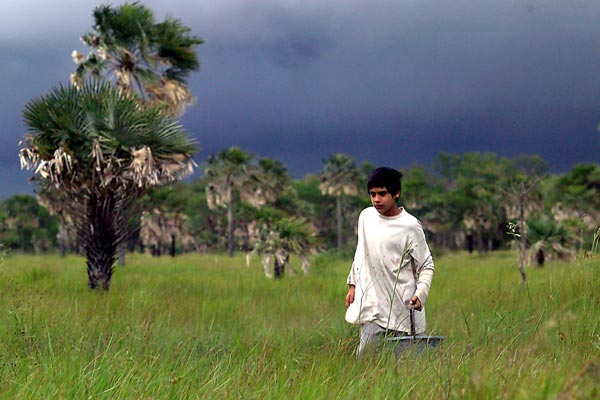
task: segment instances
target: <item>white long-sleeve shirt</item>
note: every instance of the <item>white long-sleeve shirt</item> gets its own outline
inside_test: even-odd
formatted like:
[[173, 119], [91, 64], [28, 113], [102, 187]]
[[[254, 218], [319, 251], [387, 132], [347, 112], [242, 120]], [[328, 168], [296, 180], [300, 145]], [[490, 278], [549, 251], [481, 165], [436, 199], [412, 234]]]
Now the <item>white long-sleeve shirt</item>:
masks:
[[[360, 324], [373, 321], [383, 328], [406, 332], [410, 332], [409, 312], [406, 305], [415, 294], [424, 306], [427, 300], [434, 271], [434, 263], [421, 224], [417, 219], [402, 208], [400, 214], [390, 217], [383, 216], [372, 206], [361, 211], [358, 222], [358, 242], [353, 263], [346, 284], [355, 285], [355, 299], [346, 312], [346, 320], [351, 323]], [[425, 308], [415, 313], [415, 333], [424, 333], [426, 328]]]

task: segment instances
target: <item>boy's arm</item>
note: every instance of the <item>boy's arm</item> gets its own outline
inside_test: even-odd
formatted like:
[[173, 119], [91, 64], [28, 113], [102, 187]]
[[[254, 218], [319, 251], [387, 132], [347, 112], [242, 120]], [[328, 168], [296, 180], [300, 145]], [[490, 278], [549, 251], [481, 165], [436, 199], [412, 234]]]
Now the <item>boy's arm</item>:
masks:
[[[432, 256], [426, 241], [425, 235], [420, 223], [415, 230], [414, 235], [415, 245], [410, 253], [416, 265], [416, 284], [417, 288], [415, 294], [411, 300], [411, 303], [417, 310], [424, 306], [427, 300], [434, 272], [434, 265]], [[418, 300], [420, 304], [416, 304]]]
[[[347, 278], [348, 292], [345, 299], [345, 304], [347, 308], [348, 306], [354, 302], [355, 294], [356, 279], [354, 271], [355, 269], [355, 264], [356, 260], [352, 264], [350, 271]], [[359, 255], [358, 252], [358, 248], [355, 256]]]
[[362, 228], [361, 230], [363, 214], [361, 213], [358, 220], [358, 234], [357, 247], [355, 252], [354, 259], [347, 278], [348, 292], [345, 299], [346, 308], [347, 307], [354, 302], [356, 281], [355, 268], [357, 262], [362, 262], [363, 255], [362, 250], [363, 245]]
[[355, 296], [355, 285], [349, 285], [348, 293], [347, 294], [345, 300], [345, 306], [348, 307], [354, 302]]
[[346, 307], [348, 307], [354, 302], [355, 292], [355, 287], [356, 283], [354, 273], [354, 263], [353, 263], [350, 270], [347, 280], [348, 290], [348, 292], [345, 299], [345, 303]]

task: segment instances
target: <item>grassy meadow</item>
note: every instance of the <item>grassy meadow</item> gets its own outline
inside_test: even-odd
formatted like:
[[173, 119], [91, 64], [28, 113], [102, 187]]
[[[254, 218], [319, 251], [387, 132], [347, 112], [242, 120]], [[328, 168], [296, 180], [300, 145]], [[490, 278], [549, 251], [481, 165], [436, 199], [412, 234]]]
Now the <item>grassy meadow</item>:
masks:
[[420, 355], [407, 353], [396, 359], [390, 351], [358, 360], [353, 356], [358, 340], [358, 328], [344, 323], [345, 280], [350, 260], [324, 254], [315, 259], [311, 276], [287, 276], [278, 281], [265, 279], [257, 257], [246, 268], [244, 256], [204, 255], [154, 258], [144, 255], [130, 255], [126, 266], [116, 268], [109, 293], [93, 293], [88, 290], [84, 259], [76, 257], [8, 255], [0, 267], [0, 397], [10, 399], [213, 399], [229, 398], [260, 399], [466, 399], [553, 399], [600, 398], [600, 260], [583, 259], [570, 263], [549, 263], [543, 269], [528, 267], [529, 287], [520, 286], [516, 253], [504, 252], [486, 255], [455, 253], [436, 258], [436, 273], [427, 306], [429, 333], [448, 337], [441, 347]]

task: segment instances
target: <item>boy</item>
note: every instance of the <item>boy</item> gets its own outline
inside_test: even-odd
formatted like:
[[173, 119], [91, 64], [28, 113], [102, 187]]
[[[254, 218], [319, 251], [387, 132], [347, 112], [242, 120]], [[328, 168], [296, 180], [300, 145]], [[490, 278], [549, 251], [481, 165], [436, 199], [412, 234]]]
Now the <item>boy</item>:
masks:
[[360, 343], [357, 352], [360, 356], [367, 347], [376, 349], [382, 336], [387, 335], [401, 336], [410, 333], [409, 307], [415, 309], [415, 333], [419, 334], [425, 331], [426, 326], [424, 305], [427, 299], [434, 271], [434, 264], [420, 222], [397, 204], [401, 194], [401, 173], [394, 169], [386, 167], [375, 168], [369, 177], [367, 187], [372, 206], [361, 211], [358, 222], [358, 242], [353, 263], [347, 279], [349, 289], [346, 298], [346, 322], [360, 325]]

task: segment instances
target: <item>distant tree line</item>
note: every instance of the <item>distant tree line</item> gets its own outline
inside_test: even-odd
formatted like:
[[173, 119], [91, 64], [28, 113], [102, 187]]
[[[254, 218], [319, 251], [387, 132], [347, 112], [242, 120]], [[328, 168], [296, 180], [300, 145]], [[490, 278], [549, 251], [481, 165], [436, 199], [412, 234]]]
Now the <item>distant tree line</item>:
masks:
[[[135, 232], [128, 242], [129, 250], [147, 252], [154, 255], [173, 255], [188, 252], [254, 252], [267, 259], [279, 257], [285, 259], [292, 253], [306, 258], [311, 252], [334, 249], [349, 253], [355, 245], [357, 215], [361, 209], [369, 205], [366, 189], [367, 174], [374, 166], [366, 162], [360, 166], [349, 156], [337, 153], [326, 159], [320, 172], [297, 180], [290, 177], [284, 164], [271, 158], [260, 158], [236, 146], [209, 157], [203, 168], [204, 174], [191, 182], [180, 182], [168, 187], [151, 188], [140, 200]], [[538, 156], [500, 157], [492, 153], [471, 153], [460, 155], [440, 153], [430, 168], [420, 165], [400, 168], [404, 174], [401, 204], [420, 219], [435, 252], [462, 249], [472, 252], [487, 252], [512, 246], [515, 238], [526, 237], [525, 245], [529, 253], [528, 263], [541, 263], [550, 258], [570, 258], [578, 251], [590, 250], [600, 222], [600, 165], [583, 162], [564, 174], [548, 174], [546, 163]], [[7, 249], [21, 252], [78, 251], [77, 236], [31, 196], [16, 195], [0, 203], [0, 240]]]

